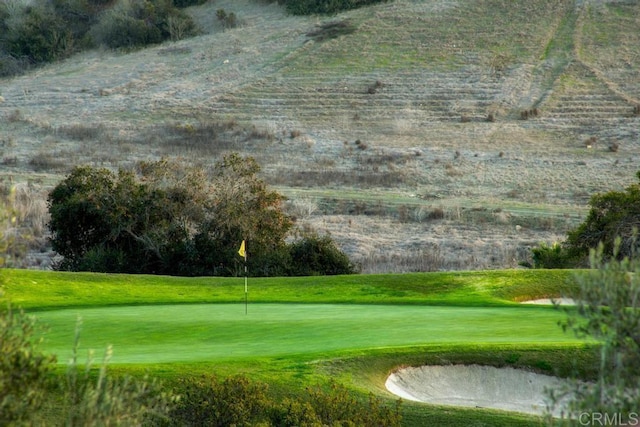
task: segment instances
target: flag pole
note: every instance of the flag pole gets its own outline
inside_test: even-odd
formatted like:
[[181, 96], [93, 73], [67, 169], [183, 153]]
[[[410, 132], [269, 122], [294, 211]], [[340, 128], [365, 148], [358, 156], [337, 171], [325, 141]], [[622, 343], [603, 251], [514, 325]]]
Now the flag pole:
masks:
[[247, 272], [246, 253], [244, 259], [245, 260], [244, 264], [245, 282], [245, 316], [248, 312], [248, 283]]
[[245, 314], [249, 313], [248, 312], [248, 285], [247, 262], [247, 255], [245, 245], [245, 240], [243, 240], [240, 247], [238, 251], [238, 254], [243, 257], [244, 261], [245, 291]]

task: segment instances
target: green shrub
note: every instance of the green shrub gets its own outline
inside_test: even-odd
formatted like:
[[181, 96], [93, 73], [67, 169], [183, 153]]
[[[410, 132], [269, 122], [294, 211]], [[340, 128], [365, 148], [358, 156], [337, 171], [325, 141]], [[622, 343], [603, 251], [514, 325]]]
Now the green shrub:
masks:
[[567, 268], [572, 268], [576, 266], [577, 261], [574, 256], [571, 255], [568, 250], [559, 243], [555, 242], [550, 246], [544, 243], [537, 247], [532, 249], [533, 267], [536, 268], [558, 269]]
[[192, 6], [201, 5], [207, 2], [207, 0], [173, 0], [173, 4], [178, 8], [184, 8]]
[[8, 304], [6, 309], [0, 309], [0, 425], [29, 425], [31, 421], [43, 403], [48, 381], [48, 375], [52, 370], [55, 363], [55, 357], [45, 355], [37, 350], [38, 341], [34, 341], [33, 337], [36, 325], [33, 317], [25, 315], [22, 311], [15, 311]]
[[225, 28], [235, 28], [238, 24], [236, 16], [234, 12], [227, 13], [224, 9], [218, 9], [216, 12], [216, 16], [221, 23], [222, 23]]
[[347, 274], [352, 274], [356, 272], [356, 269], [347, 256], [337, 248], [334, 241], [328, 236], [320, 237], [316, 235], [310, 235], [290, 244], [291, 265], [291, 275], [296, 276], [330, 275]]
[[306, 392], [294, 397], [276, 398], [269, 394], [268, 385], [258, 382], [252, 381], [241, 375], [220, 381], [213, 377], [205, 376], [199, 379], [184, 380], [181, 387], [181, 398], [178, 404], [170, 414], [172, 425], [181, 426], [185, 425], [228, 426], [268, 426], [289, 427], [300, 426], [311, 427], [334, 426], [368, 426], [395, 427], [400, 425], [399, 400], [393, 407], [383, 406], [379, 400], [371, 395], [366, 403], [359, 401], [343, 386], [333, 382], [327, 387], [316, 386], [307, 388]]
[[50, 62], [54, 60], [68, 56], [72, 51], [73, 45], [73, 38], [65, 22], [55, 14], [54, 10], [48, 5], [35, 4], [24, 8], [11, 19], [12, 24], [7, 27], [6, 39], [4, 43], [7, 54], [17, 58], [26, 58], [33, 63]]
[[159, 43], [170, 38], [182, 38], [196, 34], [196, 27], [190, 17], [183, 12], [175, 8], [170, 0], [133, 0], [127, 1], [123, 0], [103, 13], [95, 26], [91, 29], [91, 34], [95, 42], [111, 48], [125, 48], [136, 47]]
[[93, 38], [97, 44], [105, 45], [110, 48], [123, 48], [141, 46], [162, 42], [162, 35], [160, 30], [149, 21], [129, 15], [126, 11], [120, 10], [110, 10], [103, 15], [97, 24], [93, 27], [91, 31]]
[[284, 3], [288, 12], [297, 15], [324, 14], [332, 14], [347, 10], [358, 8], [364, 6], [389, 1], [387, 0], [285, 0]]
[[[572, 332], [579, 338], [598, 343], [594, 348], [599, 360], [597, 377], [594, 382], [574, 381], [569, 387], [552, 389], [549, 393], [553, 404], [570, 403], [563, 413], [568, 414], [603, 414], [619, 417], [610, 425], [632, 425], [637, 421], [640, 398], [640, 337], [638, 333], [640, 326], [640, 257], [618, 257], [622, 239], [615, 239], [612, 254], [605, 254], [603, 243], [590, 252], [590, 271], [576, 273], [575, 278], [578, 284], [577, 290], [567, 296], [573, 298], [576, 303], [575, 307], [565, 308], [566, 320], [561, 323], [563, 330]], [[549, 425], [557, 425], [558, 420], [550, 420]]]
[[77, 356], [79, 340], [79, 330], [80, 322], [78, 322], [73, 349], [72, 358], [67, 371], [65, 395], [67, 426], [136, 426], [164, 422], [168, 422], [168, 415], [177, 399], [175, 395], [163, 391], [161, 385], [155, 381], [146, 378], [139, 380], [129, 377], [117, 378], [108, 375], [107, 369], [112, 353], [111, 346], [106, 351], [96, 379], [92, 372], [92, 362], [90, 358], [84, 366], [78, 365]]
[[244, 376], [230, 377], [222, 381], [210, 376], [204, 376], [198, 379], [183, 380], [180, 392], [181, 398], [178, 404], [170, 413], [171, 422], [176, 426], [193, 425], [217, 427], [238, 426], [251, 426], [267, 420], [269, 402], [266, 395], [267, 385], [251, 381]]

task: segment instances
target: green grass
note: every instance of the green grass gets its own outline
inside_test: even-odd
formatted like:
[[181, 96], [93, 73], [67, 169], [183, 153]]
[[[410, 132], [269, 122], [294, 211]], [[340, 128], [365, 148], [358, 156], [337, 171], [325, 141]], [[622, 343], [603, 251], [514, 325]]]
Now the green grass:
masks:
[[[241, 373], [269, 384], [271, 394], [282, 396], [302, 393], [307, 386], [336, 379], [364, 399], [371, 392], [389, 403], [397, 399], [383, 388], [387, 375], [399, 366], [429, 364], [470, 363], [520, 367], [550, 374], [591, 376], [595, 365], [591, 349], [556, 326], [564, 314], [550, 307], [520, 305], [517, 301], [563, 295], [575, 286], [572, 271], [517, 270], [290, 278], [250, 278], [248, 313], [244, 305], [244, 280], [240, 278], [195, 278], [51, 272], [24, 270], [3, 270], [5, 297], [35, 316], [47, 327], [41, 349], [58, 355], [60, 376], [71, 353], [76, 320], [81, 317], [80, 354], [93, 350], [98, 361], [108, 345], [113, 345], [112, 374], [151, 375], [172, 385], [179, 377], [213, 374], [223, 376]], [[513, 425], [532, 426], [541, 424], [539, 418], [497, 411], [449, 408], [404, 402], [403, 414], [405, 426], [438, 425]], [[49, 412], [55, 417], [55, 406]]]
[[465, 307], [341, 304], [252, 304], [247, 315], [242, 304], [198, 304], [189, 306], [177, 305], [131, 306], [56, 310], [37, 313], [38, 319], [50, 327], [46, 335], [45, 347], [65, 361], [69, 358], [75, 322], [79, 316], [82, 320], [82, 348], [103, 349], [112, 344], [115, 349], [113, 363], [221, 362], [258, 357], [334, 357], [346, 352], [370, 349], [453, 343], [464, 343], [471, 345], [493, 343], [552, 343], [576, 341], [563, 333], [556, 325], [562, 314], [550, 307]]
[[[538, 270], [502, 270], [498, 271], [447, 272], [427, 273], [275, 278], [249, 278], [249, 302], [254, 303], [342, 303], [365, 304], [415, 304], [473, 306], [509, 306], [523, 300], [561, 296], [575, 286], [571, 270], [542, 271]], [[77, 307], [99, 307], [119, 305], [180, 304], [188, 303], [240, 303], [244, 301], [244, 278], [194, 278], [84, 273], [50, 272], [30, 270], [3, 270], [7, 279], [6, 294], [14, 304], [30, 310]]]

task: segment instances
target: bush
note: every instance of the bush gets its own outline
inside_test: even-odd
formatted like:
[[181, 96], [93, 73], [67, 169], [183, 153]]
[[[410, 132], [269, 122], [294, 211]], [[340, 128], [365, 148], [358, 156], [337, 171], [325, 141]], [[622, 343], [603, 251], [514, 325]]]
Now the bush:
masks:
[[597, 414], [618, 417], [614, 425], [634, 425], [638, 416], [637, 412], [640, 399], [640, 336], [638, 332], [640, 328], [640, 259], [624, 257], [618, 261], [621, 240], [617, 239], [614, 243], [613, 256], [605, 255], [603, 245], [590, 252], [591, 271], [575, 274], [579, 287], [575, 293], [567, 296], [572, 297], [576, 302], [576, 307], [566, 308], [567, 318], [562, 324], [563, 329], [573, 331], [580, 339], [595, 340], [598, 344], [595, 348], [600, 362], [596, 382], [575, 381], [568, 389], [556, 389], [551, 393], [552, 401], [557, 404], [568, 400], [570, 406], [565, 409], [565, 414]]
[[285, 0], [284, 3], [288, 12], [297, 15], [324, 14], [332, 14], [347, 10], [358, 8], [364, 6], [389, 1], [387, 0]]
[[99, 370], [97, 378], [92, 378], [92, 359], [88, 360], [85, 366], [80, 366], [77, 361], [80, 322], [78, 322], [73, 349], [72, 358], [67, 371], [66, 380], [65, 398], [68, 412], [66, 426], [136, 426], [161, 422], [168, 422], [167, 415], [173, 407], [177, 397], [169, 393], [163, 392], [159, 383], [149, 379], [137, 380], [129, 377], [115, 378], [108, 375], [107, 368], [112, 352], [111, 346], [106, 350], [104, 358]]
[[266, 396], [267, 385], [251, 381], [244, 376], [230, 377], [222, 381], [210, 376], [204, 376], [198, 379], [186, 380], [182, 382], [181, 398], [178, 404], [170, 413], [171, 422], [176, 426], [191, 425], [218, 427], [256, 425], [267, 420], [268, 407], [270, 403]]
[[532, 249], [533, 267], [538, 268], [554, 269], [573, 268], [576, 266], [577, 260], [561, 244], [556, 242], [550, 246], [543, 243], [539, 246]]
[[352, 274], [356, 272], [356, 269], [347, 256], [337, 248], [334, 241], [328, 236], [320, 237], [316, 235], [311, 235], [305, 237], [300, 240], [290, 244], [291, 264], [291, 275], [296, 276], [330, 275], [347, 274]]
[[207, 2], [207, 0], [173, 0], [173, 4], [178, 8], [185, 8], [187, 7], [201, 5]]
[[308, 427], [333, 426], [370, 426], [391, 427], [400, 426], [399, 401], [391, 408], [385, 406], [376, 398], [371, 395], [367, 403], [363, 403], [352, 396], [344, 386], [332, 383], [327, 387], [314, 386], [297, 396], [274, 399], [268, 392], [268, 385], [258, 382], [252, 381], [241, 375], [220, 381], [214, 377], [205, 376], [199, 379], [183, 380], [181, 393], [182, 399], [170, 415], [172, 425], [240, 426], [274, 426], [285, 427], [304, 426]]
[[0, 425], [29, 425], [35, 414], [40, 408], [43, 402], [48, 382], [48, 375], [52, 370], [56, 360], [54, 356], [46, 356], [37, 350], [38, 340], [34, 342], [33, 337], [35, 329], [35, 318], [26, 315], [21, 311], [14, 311], [9, 304], [6, 309], [0, 309]]
[[94, 40], [97, 44], [105, 45], [110, 48], [121, 48], [143, 46], [161, 42], [163, 38], [160, 30], [156, 24], [156, 16], [146, 16], [146, 2], [134, 0], [126, 6], [116, 7], [105, 12], [100, 18], [97, 24], [92, 28], [91, 33]]
[[36, 4], [25, 8], [11, 19], [12, 25], [7, 26], [6, 39], [4, 43], [7, 54], [15, 58], [26, 58], [33, 63], [50, 62], [54, 60], [68, 56], [72, 51], [73, 45], [73, 38], [65, 22], [55, 14], [54, 10], [47, 5]]

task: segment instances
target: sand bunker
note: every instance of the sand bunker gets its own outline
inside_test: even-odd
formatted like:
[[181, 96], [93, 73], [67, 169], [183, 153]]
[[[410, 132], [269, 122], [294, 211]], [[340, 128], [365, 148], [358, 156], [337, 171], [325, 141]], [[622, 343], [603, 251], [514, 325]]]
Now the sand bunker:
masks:
[[552, 299], [548, 298], [539, 299], [523, 301], [522, 304], [532, 304], [549, 305], [553, 305], [555, 301], [555, 303], [559, 303], [559, 305], [576, 305], [575, 300], [571, 298], [556, 298]]
[[386, 389], [404, 399], [435, 404], [497, 409], [541, 415], [545, 413], [547, 399], [544, 388], [557, 388], [564, 382], [559, 378], [511, 368], [499, 368], [476, 365], [451, 365], [449, 366], [431, 366], [413, 367], [402, 369], [390, 375], [386, 382]]

